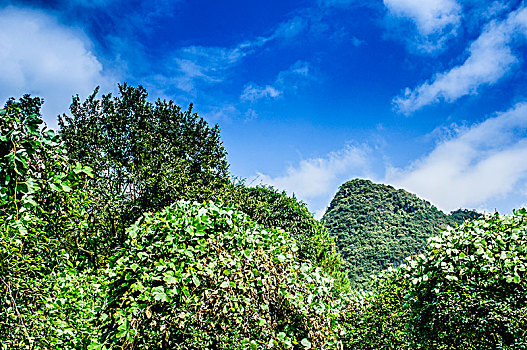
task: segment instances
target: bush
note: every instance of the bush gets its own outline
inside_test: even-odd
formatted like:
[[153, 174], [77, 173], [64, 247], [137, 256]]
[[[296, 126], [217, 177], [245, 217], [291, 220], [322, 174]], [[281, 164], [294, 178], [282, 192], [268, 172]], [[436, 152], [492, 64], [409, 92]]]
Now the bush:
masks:
[[3, 349], [49, 348], [49, 335], [53, 328], [49, 326], [51, 321], [46, 318], [47, 298], [54, 287], [55, 273], [68, 263], [80, 263], [82, 239], [78, 236], [87, 225], [82, 206], [85, 197], [80, 187], [83, 174], [89, 173], [89, 169], [69, 162], [61, 145], [60, 138], [52, 131], [41, 126], [40, 110], [41, 100], [26, 95], [18, 101], [9, 100], [4, 109], [0, 110], [0, 338]]
[[345, 331], [341, 337], [345, 349], [362, 349], [366, 350], [389, 349], [397, 350], [408, 349], [413, 349], [408, 342], [408, 321], [409, 313], [406, 307], [404, 298], [408, 291], [408, 284], [397, 270], [391, 268], [382, 272], [373, 279], [371, 287], [369, 291], [358, 290], [352, 291], [343, 295], [343, 307], [338, 321]]
[[439, 236], [430, 238], [424, 254], [407, 258], [405, 263], [398, 268], [384, 271], [374, 280], [372, 292], [349, 296], [338, 320], [346, 331], [342, 339], [347, 349], [527, 349], [527, 211], [522, 209], [504, 217], [498, 214], [486, 216], [474, 221], [468, 221], [456, 228], [449, 228]]
[[412, 283], [408, 299], [411, 316], [409, 320], [410, 330], [414, 342], [424, 349], [527, 349], [527, 211], [521, 208], [512, 215], [501, 216], [496, 213], [474, 221], [468, 221], [458, 228], [446, 230], [441, 236], [430, 239], [427, 253], [409, 260], [400, 270], [406, 279]]
[[331, 305], [333, 296], [332, 280], [308, 262], [298, 262], [296, 242], [286, 232], [276, 229], [265, 229], [231, 207], [220, 208], [213, 204], [203, 205], [178, 202], [158, 214], [146, 214], [134, 225], [127, 230], [128, 240], [122, 253], [115, 260], [108, 272], [112, 281], [107, 292], [111, 302], [103, 314], [104, 326], [100, 345], [109, 348], [120, 346], [141, 349], [257, 349], [269, 347], [299, 349], [335, 349], [335, 335], [333, 329]]
[[226, 203], [234, 203], [254, 221], [265, 227], [286, 230], [294, 238], [299, 249], [297, 254], [297, 258], [304, 261], [309, 261], [314, 265], [320, 267], [335, 279], [336, 288], [344, 292], [348, 287], [347, 273], [343, 270], [343, 261], [338, 252], [333, 238], [330, 237], [326, 228], [312, 216], [305, 204], [294, 197], [290, 197], [283, 191], [279, 191], [271, 186], [246, 187], [243, 183], [229, 184], [219, 193], [214, 196]]

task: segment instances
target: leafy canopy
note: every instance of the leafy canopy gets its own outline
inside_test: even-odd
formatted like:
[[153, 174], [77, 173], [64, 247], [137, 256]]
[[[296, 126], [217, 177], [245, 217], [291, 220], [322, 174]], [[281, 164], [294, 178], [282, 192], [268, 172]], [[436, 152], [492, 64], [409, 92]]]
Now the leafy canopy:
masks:
[[119, 95], [114, 97], [110, 93], [97, 100], [98, 89], [83, 102], [76, 95], [70, 107], [71, 116], [64, 115], [59, 118], [60, 132], [71, 158], [93, 168], [94, 178], [89, 181], [91, 195], [98, 198], [99, 205], [97, 209], [105, 224], [110, 240], [120, 244], [126, 227], [132, 223], [144, 212], [161, 209], [177, 200], [184, 199], [201, 201], [210, 199], [210, 193], [228, 183], [228, 165], [225, 151], [221, 142], [218, 126], [210, 127], [205, 121], [192, 111], [192, 105], [185, 112], [171, 101], [158, 100], [152, 103], [147, 100], [148, 94], [143, 87], [134, 87], [124, 84], [119, 86]]

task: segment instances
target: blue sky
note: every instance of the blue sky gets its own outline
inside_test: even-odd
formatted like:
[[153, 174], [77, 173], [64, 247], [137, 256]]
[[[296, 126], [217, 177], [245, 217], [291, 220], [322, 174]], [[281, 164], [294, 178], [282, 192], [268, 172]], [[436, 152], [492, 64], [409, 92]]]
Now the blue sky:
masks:
[[0, 100], [28, 93], [45, 98], [44, 119], [55, 127], [57, 114], [66, 112], [73, 93], [85, 97], [99, 84], [103, 93], [115, 91], [118, 81], [146, 87], [152, 99], [167, 98], [184, 107], [193, 101], [196, 111], [210, 123], [219, 123], [233, 175], [247, 179], [248, 184], [268, 183], [287, 191], [307, 203], [311, 211], [320, 217], [341, 183], [359, 177], [407, 189], [448, 212], [462, 207], [506, 213], [527, 203], [527, 9], [523, 1], [439, 0], [300, 0], [296, 1], [128, 0], [82, 0], [14, 1], [4, 0], [0, 6]]

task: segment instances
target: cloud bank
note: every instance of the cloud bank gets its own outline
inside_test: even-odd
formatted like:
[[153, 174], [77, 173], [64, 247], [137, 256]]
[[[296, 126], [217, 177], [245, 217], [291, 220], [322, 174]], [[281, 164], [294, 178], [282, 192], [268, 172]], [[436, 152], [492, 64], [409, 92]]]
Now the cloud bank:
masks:
[[432, 152], [406, 169], [392, 169], [385, 181], [414, 193], [430, 201], [442, 209], [449, 211], [462, 207], [479, 207], [487, 201], [493, 199], [497, 199], [514, 194], [515, 189], [524, 186], [527, 176], [527, 103], [520, 103], [508, 110], [460, 132], [454, 137], [439, 143]]
[[[429, 201], [446, 212], [462, 208], [492, 209], [500, 203], [507, 206], [507, 211], [512, 207], [518, 207], [525, 203], [524, 197], [527, 190], [527, 101], [515, 105], [507, 111], [499, 113], [478, 124], [467, 127], [455, 127], [448, 133], [443, 133], [442, 137], [431, 151], [418, 160], [405, 167], [394, 167], [389, 165], [389, 158], [378, 154], [374, 149], [367, 147], [348, 147], [338, 152], [333, 152], [324, 157], [302, 160], [297, 165], [291, 166], [281, 175], [275, 177], [259, 173], [257, 178], [263, 183], [272, 185], [289, 193], [306, 202], [319, 219], [323, 214], [325, 209], [341, 184], [354, 178], [369, 178], [375, 182], [389, 184], [416, 194], [420, 197]], [[383, 175], [379, 170], [379, 161], [386, 171]]]

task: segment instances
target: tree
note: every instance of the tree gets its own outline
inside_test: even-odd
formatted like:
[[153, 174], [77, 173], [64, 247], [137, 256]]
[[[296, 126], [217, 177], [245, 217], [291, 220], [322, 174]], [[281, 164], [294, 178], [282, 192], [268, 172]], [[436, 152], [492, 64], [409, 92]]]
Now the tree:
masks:
[[468, 220], [474, 220], [480, 218], [483, 214], [477, 212], [472, 210], [464, 209], [458, 209], [454, 211], [451, 211], [450, 216], [453, 221], [460, 225], [461, 224], [465, 221]]
[[204, 119], [192, 112], [192, 104], [185, 112], [171, 101], [159, 100], [153, 103], [147, 101], [148, 94], [143, 87], [132, 87], [125, 84], [119, 86], [119, 96], [103, 95], [101, 100], [96, 98], [98, 88], [83, 103], [76, 95], [70, 107], [71, 115], [59, 117], [60, 132], [66, 144], [70, 157], [93, 168], [94, 178], [89, 183], [92, 194], [99, 200], [98, 215], [102, 216], [111, 242], [122, 242], [125, 228], [143, 213], [149, 211], [157, 211], [179, 199], [202, 201], [210, 199], [212, 193], [228, 182], [228, 164], [226, 160], [226, 153], [220, 140], [220, 131], [217, 125], [211, 128]]

